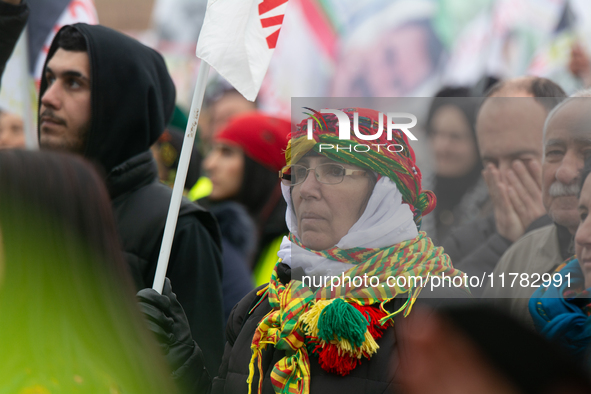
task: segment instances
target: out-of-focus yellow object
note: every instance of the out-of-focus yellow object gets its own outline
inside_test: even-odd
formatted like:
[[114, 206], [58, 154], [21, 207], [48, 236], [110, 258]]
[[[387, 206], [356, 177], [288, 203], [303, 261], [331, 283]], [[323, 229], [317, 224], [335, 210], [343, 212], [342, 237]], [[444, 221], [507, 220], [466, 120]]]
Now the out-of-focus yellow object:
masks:
[[253, 273], [255, 284], [255, 288], [263, 284], [269, 283], [270, 277], [278, 259], [277, 255], [283, 238], [283, 235], [276, 238], [267, 245], [256, 263]]
[[191, 201], [195, 201], [208, 196], [212, 193], [213, 185], [209, 178], [202, 176], [198, 180], [188, 193], [188, 197]]

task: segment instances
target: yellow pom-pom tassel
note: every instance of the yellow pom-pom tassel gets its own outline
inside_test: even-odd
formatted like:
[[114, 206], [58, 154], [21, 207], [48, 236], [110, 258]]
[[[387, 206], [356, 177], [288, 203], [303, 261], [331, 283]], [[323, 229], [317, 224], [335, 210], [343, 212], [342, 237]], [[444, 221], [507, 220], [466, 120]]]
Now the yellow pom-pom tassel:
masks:
[[335, 300], [331, 299], [329, 300], [318, 300], [301, 316], [300, 321], [304, 328], [304, 332], [309, 336], [318, 337], [318, 321], [323, 309]]
[[360, 347], [353, 347], [350, 342], [346, 339], [342, 339], [341, 341], [331, 341], [331, 343], [335, 345], [339, 351], [339, 354], [345, 354], [359, 359], [365, 355], [369, 358], [379, 350], [379, 346], [375, 340], [372, 336], [369, 331], [366, 331], [364, 335], [364, 341]]
[[[330, 341], [331, 344], [335, 345], [338, 350], [339, 355], [347, 355], [359, 359], [365, 356], [369, 358], [378, 351], [379, 346], [368, 330], [366, 330], [364, 334], [364, 340], [360, 347], [353, 346], [348, 339], [342, 338], [340, 341], [335, 339]], [[313, 303], [311, 307], [301, 316], [300, 321], [307, 336], [318, 337], [319, 330], [318, 325], [319, 319], [324, 309], [333, 302], [336, 300], [334, 299], [330, 299], [328, 300], [319, 300]], [[324, 340], [320, 339], [320, 343], [324, 345], [327, 343]]]

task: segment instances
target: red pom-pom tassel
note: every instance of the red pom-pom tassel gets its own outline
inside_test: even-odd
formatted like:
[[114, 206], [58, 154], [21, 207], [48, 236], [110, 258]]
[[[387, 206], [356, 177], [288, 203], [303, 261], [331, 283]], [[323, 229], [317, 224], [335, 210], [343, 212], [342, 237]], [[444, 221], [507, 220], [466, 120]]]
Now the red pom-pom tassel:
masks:
[[352, 304], [356, 309], [360, 311], [367, 320], [369, 324], [367, 328], [372, 337], [377, 340], [377, 339], [381, 338], [384, 332], [387, 327], [387, 322], [383, 325], [380, 324], [380, 320], [387, 315], [381, 309], [373, 306], [364, 306], [356, 304]]
[[361, 361], [348, 355], [339, 355], [339, 350], [334, 344], [327, 344], [319, 353], [319, 364], [325, 371], [345, 376], [351, 372]]

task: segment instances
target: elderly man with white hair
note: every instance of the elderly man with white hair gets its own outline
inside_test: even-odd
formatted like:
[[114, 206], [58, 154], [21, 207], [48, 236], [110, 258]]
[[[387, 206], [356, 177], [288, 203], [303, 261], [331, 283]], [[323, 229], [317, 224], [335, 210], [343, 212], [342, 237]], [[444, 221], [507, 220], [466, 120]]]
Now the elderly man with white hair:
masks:
[[585, 159], [591, 155], [591, 90], [586, 90], [575, 94], [554, 108], [547, 117], [544, 128], [544, 157], [542, 167], [542, 181], [543, 203], [554, 223], [527, 234], [509, 248], [500, 261], [493, 274], [493, 278], [484, 293], [485, 297], [497, 298], [494, 302], [533, 327], [533, 323], [528, 310], [528, 301], [536, 289], [545, 284], [541, 276], [546, 273], [552, 273], [558, 265], [565, 260], [560, 250], [566, 246], [570, 248], [570, 255], [574, 253], [572, 246], [572, 237], [576, 232], [579, 222], [579, 215], [577, 209], [580, 178]]

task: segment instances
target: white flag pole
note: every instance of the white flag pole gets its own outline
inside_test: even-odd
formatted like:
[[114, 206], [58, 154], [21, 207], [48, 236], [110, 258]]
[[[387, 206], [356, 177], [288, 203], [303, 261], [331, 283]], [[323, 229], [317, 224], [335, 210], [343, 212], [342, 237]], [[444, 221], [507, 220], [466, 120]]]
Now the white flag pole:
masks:
[[[26, 72], [27, 77], [26, 82], [22, 87], [23, 91], [23, 118], [25, 141], [26, 148], [30, 150], [39, 150], [37, 129], [36, 125], [37, 113], [34, 112], [32, 104], [36, 98], [33, 78], [29, 76], [28, 72]], [[25, 67], [24, 70], [29, 70], [29, 60], [27, 55], [28, 51], [28, 23], [22, 34], [20, 39], [24, 41], [23, 45], [25, 53], [23, 61]]]
[[164, 230], [163, 238], [152, 288], [162, 294], [162, 292], [170, 255], [185, 183], [192, 150], [194, 143], [199, 117], [201, 111], [210, 65], [202, 59], [199, 69], [190, 112], [180, 156], [167, 218]]

